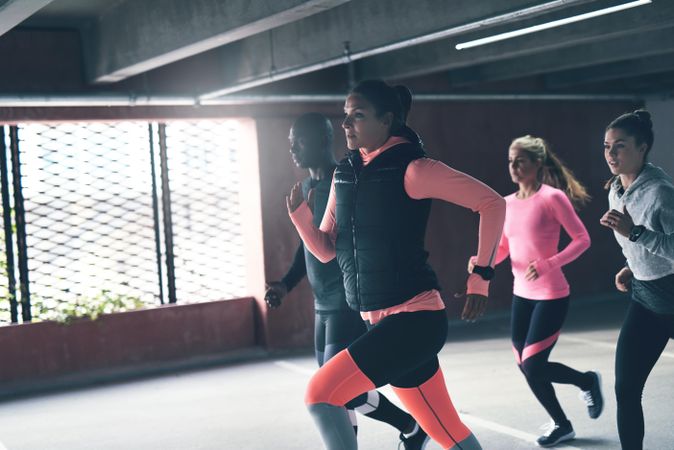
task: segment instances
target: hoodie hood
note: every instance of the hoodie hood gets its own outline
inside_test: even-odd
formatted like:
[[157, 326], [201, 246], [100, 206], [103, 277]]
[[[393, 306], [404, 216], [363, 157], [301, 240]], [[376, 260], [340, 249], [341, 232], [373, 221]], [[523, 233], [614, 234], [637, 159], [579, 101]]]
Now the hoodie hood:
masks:
[[[641, 172], [636, 179], [622, 195], [628, 196], [649, 185], [657, 184], [657, 185], [663, 182], [672, 184], [672, 179], [663, 169], [647, 162]], [[615, 179], [611, 185], [611, 191], [614, 191], [620, 196], [619, 192], [623, 189], [620, 177], [616, 175]]]

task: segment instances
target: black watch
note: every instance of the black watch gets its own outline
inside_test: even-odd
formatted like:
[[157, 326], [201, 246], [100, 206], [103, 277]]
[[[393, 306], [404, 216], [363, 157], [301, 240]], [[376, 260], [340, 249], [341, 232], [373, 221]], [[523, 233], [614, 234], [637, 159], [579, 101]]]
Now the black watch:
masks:
[[636, 242], [642, 234], [646, 228], [642, 225], [634, 225], [631, 229], [629, 235], [629, 240], [633, 242]]
[[636, 242], [643, 233], [646, 228], [645, 226], [641, 225], [634, 225], [630, 231], [629, 239], [633, 242]]
[[493, 268], [489, 266], [483, 266], [475, 265], [473, 268], [472, 273], [479, 274], [482, 279], [486, 281], [490, 280], [494, 278], [495, 272]]

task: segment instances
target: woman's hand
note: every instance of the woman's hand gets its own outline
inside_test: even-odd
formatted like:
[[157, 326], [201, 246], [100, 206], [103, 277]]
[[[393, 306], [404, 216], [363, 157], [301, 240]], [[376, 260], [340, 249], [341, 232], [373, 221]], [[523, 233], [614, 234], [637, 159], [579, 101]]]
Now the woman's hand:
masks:
[[454, 298], [461, 298], [466, 296], [466, 300], [464, 306], [461, 317], [462, 319], [470, 322], [474, 322], [485, 313], [487, 302], [487, 297], [488, 296], [476, 293], [466, 293], [469, 292], [488, 292], [489, 281], [483, 280], [479, 275], [470, 273], [472, 274], [468, 277], [465, 290], [454, 294]]
[[539, 275], [536, 269], [535, 262], [536, 261], [531, 261], [528, 266], [527, 270], [525, 273], [525, 279], [528, 281], [534, 281], [539, 278]]
[[286, 285], [282, 282], [271, 282], [266, 285], [266, 290], [264, 299], [268, 307], [274, 309], [280, 306], [283, 298], [286, 296], [288, 291]]
[[292, 212], [296, 211], [303, 201], [303, 197], [301, 187], [301, 183], [297, 182], [292, 188], [289, 196], [286, 196], [286, 201], [288, 210], [292, 213]]
[[476, 256], [472, 256], [469, 258], [467, 270], [469, 274], [473, 272], [473, 269], [477, 262], [477, 258]]
[[487, 297], [479, 294], [468, 294], [461, 317], [464, 321], [475, 322], [479, 317], [483, 316], [487, 306]]
[[632, 271], [628, 267], [624, 267], [616, 274], [615, 279], [615, 285], [617, 289], [621, 292], [628, 292], [633, 276]]
[[600, 220], [600, 224], [613, 230], [624, 237], [629, 237], [631, 231], [634, 223], [625, 206], [622, 213], [613, 209], [605, 213]]

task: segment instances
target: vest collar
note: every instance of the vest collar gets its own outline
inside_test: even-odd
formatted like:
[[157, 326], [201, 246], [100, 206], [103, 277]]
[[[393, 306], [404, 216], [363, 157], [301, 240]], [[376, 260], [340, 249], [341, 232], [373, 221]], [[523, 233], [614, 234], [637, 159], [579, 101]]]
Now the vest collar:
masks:
[[391, 136], [382, 146], [372, 152], [368, 153], [361, 149], [359, 149], [360, 155], [365, 166], [372, 162], [377, 156], [394, 146], [405, 143], [409, 143], [408, 139], [398, 136]]

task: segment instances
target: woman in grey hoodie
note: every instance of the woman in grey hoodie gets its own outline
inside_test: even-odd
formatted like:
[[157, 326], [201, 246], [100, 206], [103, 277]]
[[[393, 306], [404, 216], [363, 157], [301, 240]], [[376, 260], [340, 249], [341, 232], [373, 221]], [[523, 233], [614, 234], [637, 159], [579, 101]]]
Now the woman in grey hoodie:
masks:
[[661, 169], [646, 161], [654, 139], [650, 115], [647, 111], [640, 110], [617, 117], [606, 129], [604, 147], [606, 160], [613, 177], [607, 184], [610, 209], [599, 222], [613, 231], [626, 259], [626, 265], [614, 276], [617, 290], [627, 292], [631, 286], [631, 301], [618, 340], [615, 363], [618, 431], [623, 449], [638, 450], [643, 446], [644, 422], [641, 398], [644, 386], [650, 372], [660, 356], [669, 339], [674, 337], [674, 186], [670, 177]]

